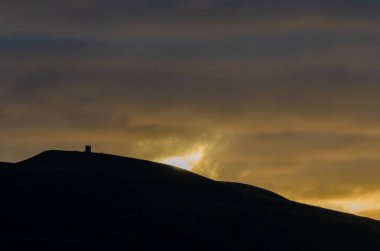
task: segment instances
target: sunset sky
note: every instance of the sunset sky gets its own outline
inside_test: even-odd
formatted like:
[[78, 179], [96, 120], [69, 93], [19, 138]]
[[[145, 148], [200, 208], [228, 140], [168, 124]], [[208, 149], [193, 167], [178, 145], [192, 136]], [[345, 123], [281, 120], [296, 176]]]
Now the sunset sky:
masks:
[[147, 159], [177, 165], [215, 179], [243, 182], [272, 190], [294, 200], [380, 219], [380, 0], [333, 0], [329, 1], [279, 0], [78, 0], [74, 1], [50, 0], [29, 1], [21, 0], [0, 0], [0, 161], [19, 161], [47, 149], [81, 150], [85, 144], [92, 144], [95, 151]]

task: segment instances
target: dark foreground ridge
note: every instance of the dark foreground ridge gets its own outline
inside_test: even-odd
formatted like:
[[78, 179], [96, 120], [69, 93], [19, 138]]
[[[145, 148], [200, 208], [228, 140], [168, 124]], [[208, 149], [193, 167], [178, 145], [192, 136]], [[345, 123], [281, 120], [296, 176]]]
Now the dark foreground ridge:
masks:
[[152, 247], [156, 249], [175, 245], [182, 250], [216, 250], [220, 248], [235, 250], [380, 250], [380, 223], [374, 220], [293, 202], [267, 190], [243, 184], [215, 181], [175, 167], [142, 160], [103, 154], [56, 151], [47, 151], [27, 160], [17, 163], [0, 163], [0, 187], [2, 204], [0, 208], [0, 239], [79, 240], [122, 240], [125, 247], [138, 244], [141, 249]]

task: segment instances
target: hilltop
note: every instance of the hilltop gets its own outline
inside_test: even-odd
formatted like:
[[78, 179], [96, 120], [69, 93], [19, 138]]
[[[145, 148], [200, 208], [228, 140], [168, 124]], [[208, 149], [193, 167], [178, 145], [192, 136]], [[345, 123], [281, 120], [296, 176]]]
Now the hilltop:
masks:
[[380, 222], [371, 219], [297, 203], [264, 189], [244, 184], [216, 181], [175, 167], [144, 160], [104, 154], [60, 151], [46, 151], [29, 159], [16, 163], [0, 163], [0, 186], [2, 205], [0, 209], [0, 240], [38, 239], [42, 240], [123, 240], [125, 246], [138, 243], [141, 249], [152, 247], [156, 248], [174, 245], [186, 250], [226, 248], [240, 250], [380, 250]]

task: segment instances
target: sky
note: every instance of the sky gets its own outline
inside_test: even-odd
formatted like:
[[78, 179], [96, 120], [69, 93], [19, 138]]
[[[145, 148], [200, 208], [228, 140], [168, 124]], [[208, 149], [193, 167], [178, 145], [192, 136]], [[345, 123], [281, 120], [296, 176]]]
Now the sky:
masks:
[[3, 0], [0, 4], [0, 160], [12, 162], [24, 159], [47, 149], [81, 150], [85, 144], [92, 144], [95, 151], [147, 159], [176, 165], [214, 179], [242, 182], [262, 187], [298, 201], [380, 219], [380, 29], [380, 0], [332, 0], [328, 1], [280, 0], [78, 0], [74, 1], [42, 0], [37, 1]]

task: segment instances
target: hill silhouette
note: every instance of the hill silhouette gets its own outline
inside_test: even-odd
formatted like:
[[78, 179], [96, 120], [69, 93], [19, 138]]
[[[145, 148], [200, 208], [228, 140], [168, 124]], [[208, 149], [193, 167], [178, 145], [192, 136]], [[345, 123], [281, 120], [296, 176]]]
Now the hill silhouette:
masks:
[[209, 249], [257, 250], [380, 250], [380, 222], [371, 219], [306, 205], [291, 201], [279, 195], [261, 188], [237, 183], [215, 181], [175, 167], [143, 160], [104, 154], [58, 151], [47, 151], [29, 159], [16, 163], [0, 163], [0, 187], [2, 203], [0, 209], [0, 240], [104, 240], [123, 241], [124, 248], [137, 243], [141, 249], [162, 248], [175, 245], [183, 250]]

